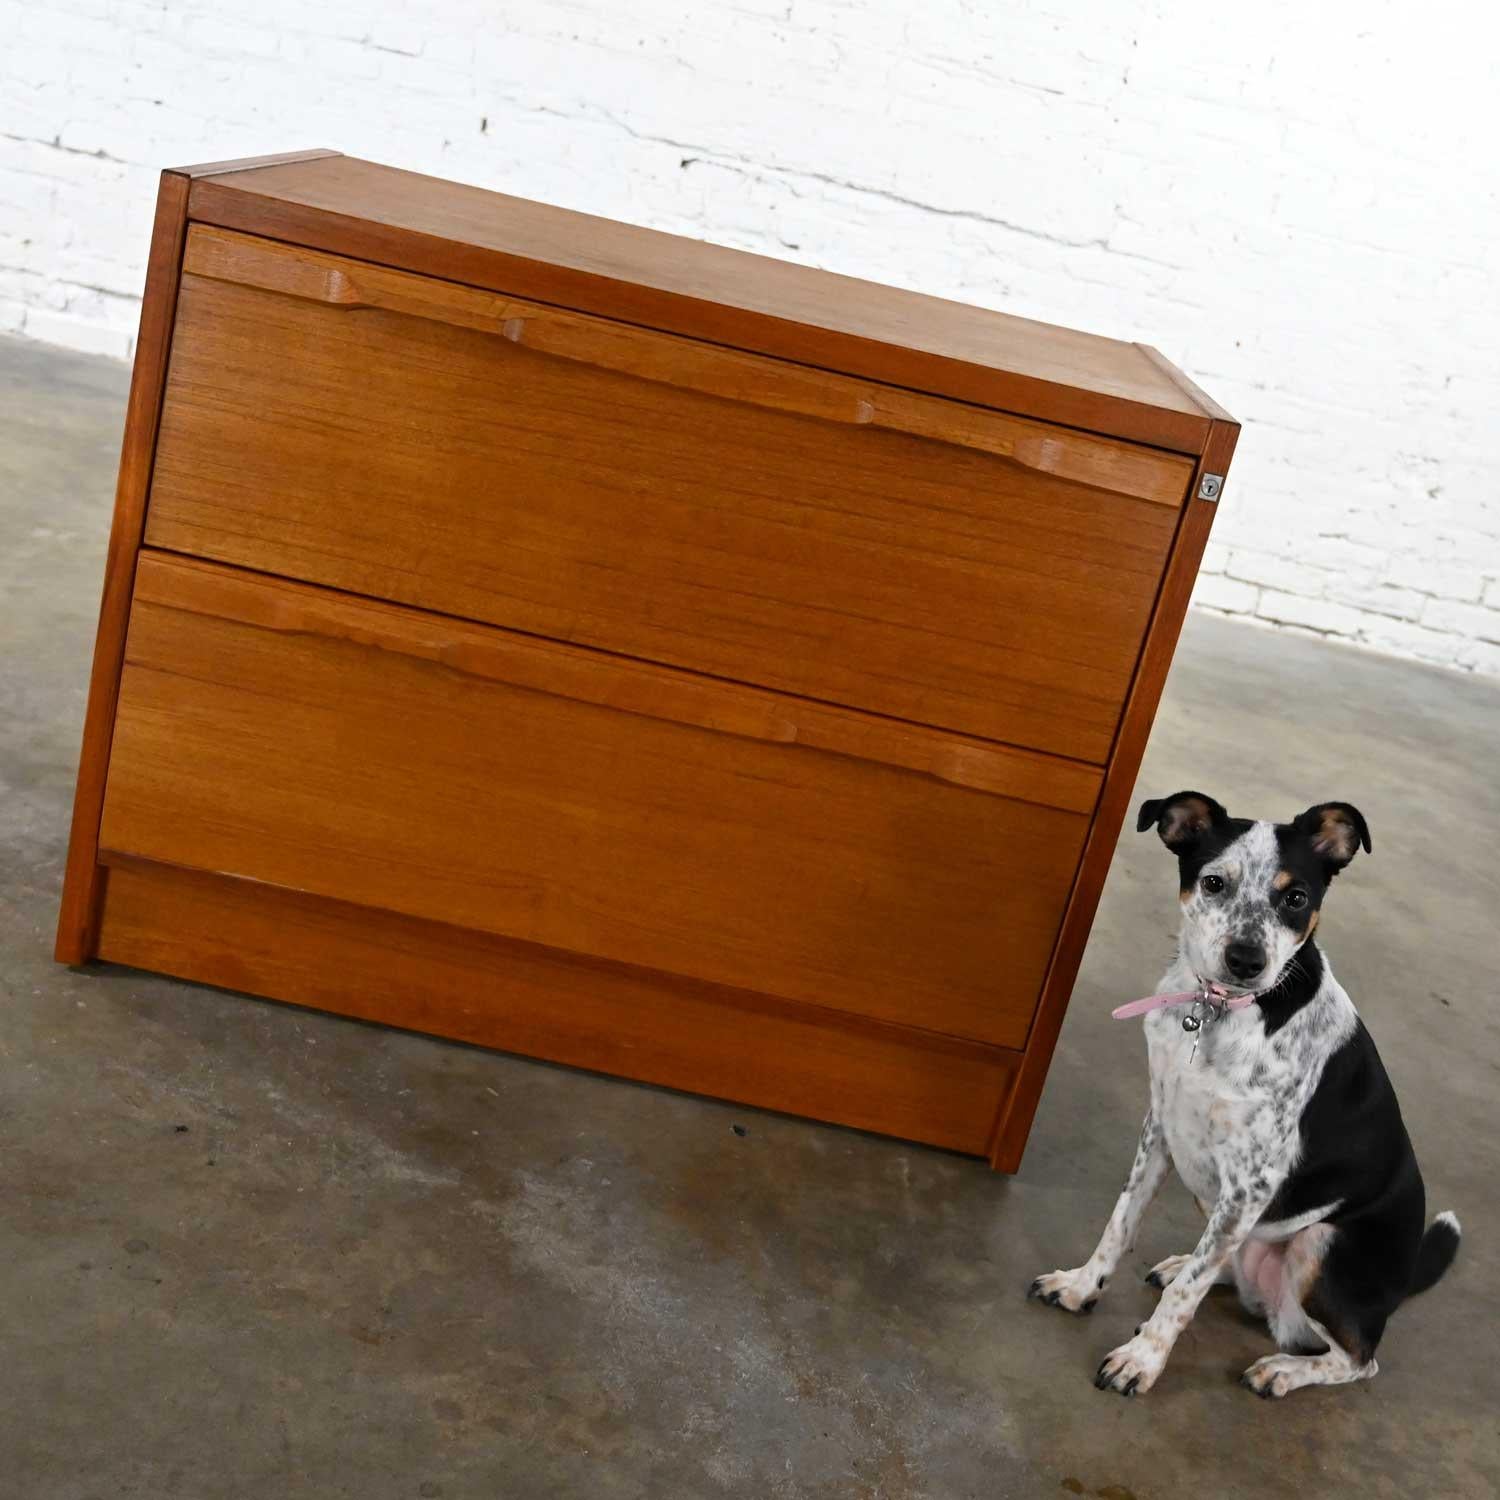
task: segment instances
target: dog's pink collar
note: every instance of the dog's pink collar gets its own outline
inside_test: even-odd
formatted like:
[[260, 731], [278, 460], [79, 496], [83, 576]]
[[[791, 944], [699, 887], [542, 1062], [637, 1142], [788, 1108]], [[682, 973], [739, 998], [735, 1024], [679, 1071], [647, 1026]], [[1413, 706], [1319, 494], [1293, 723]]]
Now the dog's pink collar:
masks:
[[1259, 998], [1259, 992], [1231, 996], [1224, 986], [1215, 982], [1206, 982], [1192, 991], [1153, 995], [1132, 1001], [1115, 1008], [1111, 1013], [1113, 1019], [1129, 1019], [1162, 1008], [1195, 1002], [1209, 1005], [1221, 1010], [1236, 1010], [1246, 1007]]

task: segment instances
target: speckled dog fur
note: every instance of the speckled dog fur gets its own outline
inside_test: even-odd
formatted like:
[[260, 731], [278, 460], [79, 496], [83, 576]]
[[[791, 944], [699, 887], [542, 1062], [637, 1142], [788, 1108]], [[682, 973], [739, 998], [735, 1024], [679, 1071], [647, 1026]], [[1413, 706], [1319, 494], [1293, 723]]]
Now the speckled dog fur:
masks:
[[1458, 1221], [1444, 1213], [1424, 1233], [1425, 1193], [1397, 1102], [1368, 1033], [1313, 939], [1328, 884], [1370, 840], [1364, 819], [1349, 803], [1320, 803], [1286, 825], [1231, 818], [1215, 800], [1194, 791], [1142, 805], [1138, 828], [1154, 827], [1179, 861], [1182, 922], [1178, 953], [1156, 993], [1195, 990], [1208, 980], [1257, 997], [1255, 1003], [1206, 1021], [1196, 1034], [1183, 1029], [1183, 1008], [1158, 1009], [1145, 1016], [1151, 1101], [1130, 1173], [1095, 1251], [1082, 1267], [1038, 1276], [1029, 1295], [1074, 1312], [1090, 1312], [1134, 1242], [1144, 1211], [1173, 1166], [1208, 1218], [1197, 1247], [1154, 1266], [1146, 1280], [1164, 1291], [1154, 1313], [1097, 1370], [1096, 1385], [1128, 1396], [1150, 1390], [1206, 1292], [1217, 1282], [1233, 1282], [1245, 1306], [1264, 1318], [1281, 1351], [1256, 1361], [1242, 1379], [1257, 1394], [1274, 1398], [1307, 1384], [1339, 1385], [1376, 1374], [1375, 1348], [1391, 1311], [1444, 1274], [1459, 1245]]

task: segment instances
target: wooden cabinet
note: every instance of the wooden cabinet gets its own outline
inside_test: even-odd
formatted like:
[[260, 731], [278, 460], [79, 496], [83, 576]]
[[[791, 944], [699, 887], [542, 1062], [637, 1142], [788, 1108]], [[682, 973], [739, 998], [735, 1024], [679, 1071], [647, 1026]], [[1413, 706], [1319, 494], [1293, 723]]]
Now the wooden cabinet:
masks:
[[550, 209], [321, 152], [164, 175], [126, 437], [58, 943], [62, 960], [102, 958], [982, 1153], [1016, 1167], [1212, 515], [1235, 424], [1153, 352]]

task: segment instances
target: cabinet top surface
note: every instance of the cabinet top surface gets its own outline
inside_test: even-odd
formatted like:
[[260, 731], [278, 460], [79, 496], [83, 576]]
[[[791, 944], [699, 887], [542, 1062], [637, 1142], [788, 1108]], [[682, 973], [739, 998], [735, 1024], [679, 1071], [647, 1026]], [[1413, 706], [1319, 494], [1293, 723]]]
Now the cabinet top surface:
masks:
[[1152, 349], [626, 224], [331, 153], [181, 168], [191, 179], [188, 217], [708, 340], [1188, 453], [1202, 452], [1212, 422], [1233, 420]]

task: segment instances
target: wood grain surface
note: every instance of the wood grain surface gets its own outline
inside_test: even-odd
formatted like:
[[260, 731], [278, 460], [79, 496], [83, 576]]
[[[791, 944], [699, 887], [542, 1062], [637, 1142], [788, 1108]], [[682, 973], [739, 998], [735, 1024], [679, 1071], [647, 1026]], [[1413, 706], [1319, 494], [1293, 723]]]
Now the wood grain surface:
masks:
[[87, 703], [54, 954], [59, 963], [80, 964], [93, 956], [99, 889], [97, 845], [128, 614], [149, 489], [163, 386], [171, 341], [186, 226], [188, 178], [171, 172], [162, 174], [147, 265], [146, 280], [129, 395]]
[[346, 311], [377, 308], [500, 335], [531, 350], [722, 397], [835, 421], [884, 427], [996, 454], [1025, 467], [1176, 508], [1182, 504], [1191, 461], [1140, 445], [1094, 438], [988, 409], [750, 355], [693, 340], [652, 333], [624, 323], [582, 315], [238, 233], [191, 225], [182, 263], [186, 274], [294, 296]]
[[1183, 459], [613, 324], [195, 229], [190, 242], [146, 537], [154, 545], [1101, 764], [1108, 751], [1192, 469]]
[[[588, 653], [254, 575], [146, 553], [140, 563], [101, 838], [107, 850], [266, 883], [1008, 1047], [1025, 1039], [1089, 816], [1016, 800], [873, 759], [879, 740], [821, 748], [835, 729], [802, 718], [816, 707]], [[910, 730], [942, 764], [945, 736]]]
[[1135, 345], [577, 213], [348, 157], [334, 156], [227, 172], [195, 178], [189, 206], [194, 220], [718, 343], [1190, 454], [1200, 454], [1212, 419], [1174, 379]]
[[342, 156], [340, 152], [325, 148], [313, 148], [302, 150], [251, 157], [220, 160], [177, 167], [173, 171], [190, 179], [205, 177], [224, 177], [235, 173], [257, 171], [272, 167], [294, 166], [301, 163]]
[[115, 962], [437, 1035], [979, 1154], [1020, 1058], [1016, 1053], [856, 1019], [747, 993], [219, 876], [116, 858], [108, 870], [99, 940], [100, 956]]

